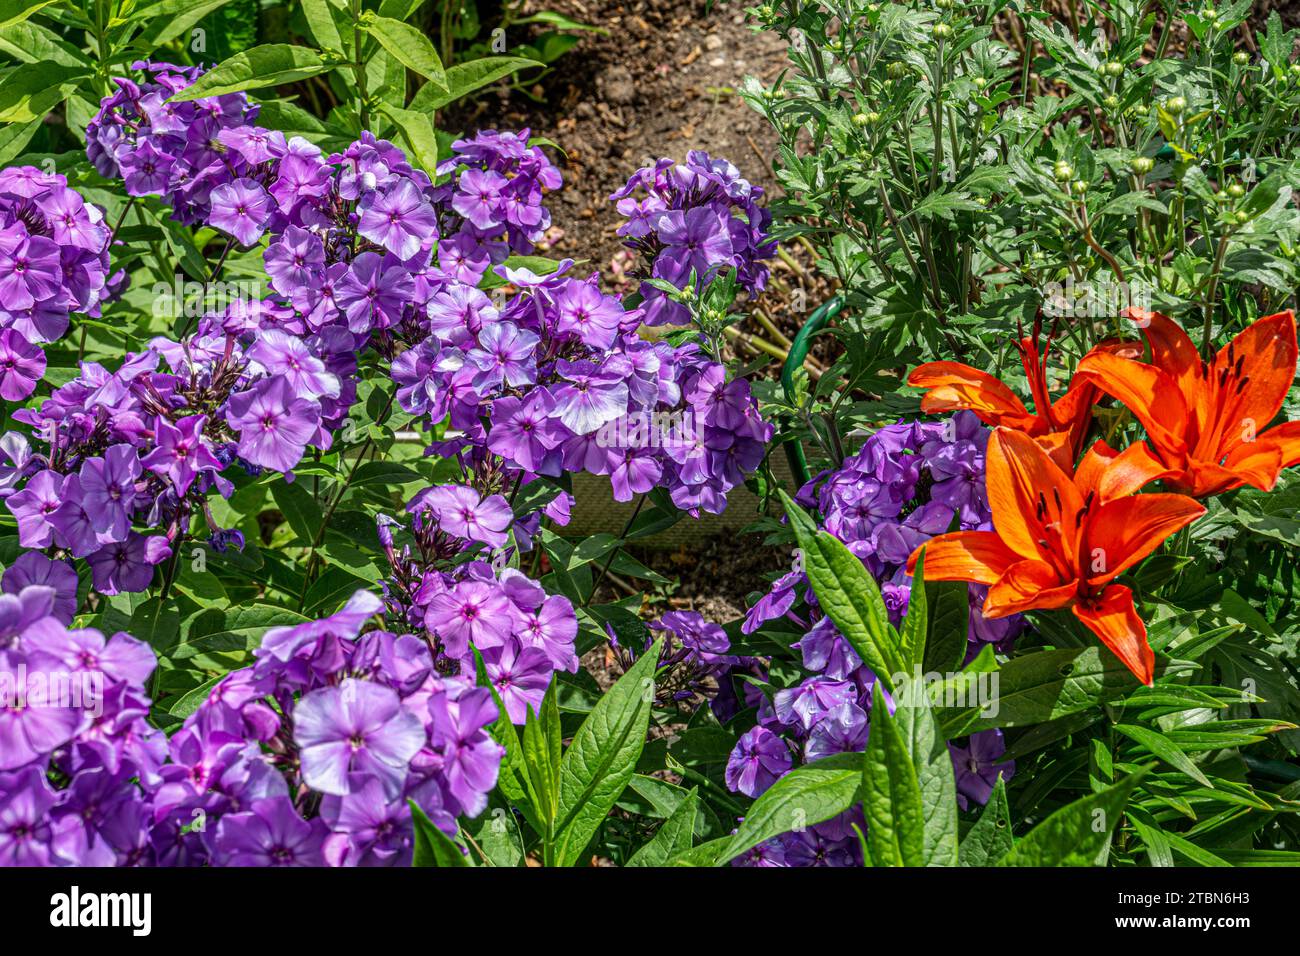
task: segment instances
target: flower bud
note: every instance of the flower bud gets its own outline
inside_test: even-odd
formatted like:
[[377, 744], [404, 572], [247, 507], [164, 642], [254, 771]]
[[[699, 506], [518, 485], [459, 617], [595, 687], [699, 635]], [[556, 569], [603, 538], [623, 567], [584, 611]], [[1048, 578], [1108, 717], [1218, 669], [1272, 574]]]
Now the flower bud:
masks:
[[1154, 161], [1151, 157], [1139, 156], [1130, 160], [1130, 168], [1133, 173], [1139, 175], [1145, 175], [1151, 172], [1154, 167]]
[[1103, 106], [1108, 110], [1112, 111], [1118, 109], [1120, 105], [1120, 98], [1112, 94], [1103, 99]]
[[1165, 101], [1164, 106], [1166, 112], [1176, 117], [1185, 111], [1187, 105], [1186, 98], [1179, 96], [1169, 98]]
[[953, 32], [952, 27], [945, 23], [940, 22], [935, 24], [932, 29], [933, 36], [938, 39], [943, 39], [951, 37]]
[[1071, 185], [1071, 192], [1078, 195], [1081, 195], [1087, 192], [1088, 184], [1085, 180], [1075, 180]]
[[1239, 183], [1232, 183], [1227, 187], [1226, 191], [1229, 196], [1235, 199], [1243, 197], [1246, 191], [1244, 187]]
[[1054, 169], [1054, 178], [1059, 182], [1064, 182], [1069, 180], [1074, 174], [1074, 168], [1069, 164], [1063, 160], [1056, 163]]
[[1250, 61], [1249, 55], [1244, 51], [1239, 51], [1233, 54], [1233, 63], [1239, 67], [1248, 65]]
[[1116, 61], [1109, 61], [1104, 66], [1104, 70], [1106, 75], [1113, 78], [1117, 78], [1123, 75], [1125, 68], [1123, 63]]

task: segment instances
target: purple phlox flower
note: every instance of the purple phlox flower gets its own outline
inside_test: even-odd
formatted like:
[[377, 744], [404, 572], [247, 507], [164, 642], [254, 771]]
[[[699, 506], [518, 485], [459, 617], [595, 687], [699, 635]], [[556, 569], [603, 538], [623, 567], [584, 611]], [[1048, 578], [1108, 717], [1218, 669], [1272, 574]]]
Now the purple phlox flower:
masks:
[[809, 730], [831, 710], [843, 702], [856, 702], [859, 696], [857, 688], [850, 681], [832, 680], [820, 676], [804, 680], [799, 686], [778, 691], [773, 698], [774, 709], [777, 717], [784, 725], [796, 727], [805, 732]]
[[486, 231], [501, 225], [504, 218], [501, 193], [508, 181], [500, 174], [490, 170], [467, 169], [460, 176], [452, 203], [453, 209], [480, 229]]
[[811, 728], [805, 750], [805, 760], [810, 762], [837, 753], [856, 753], [865, 749], [869, 728], [867, 714], [855, 701], [845, 700], [830, 708]]
[[557, 387], [554, 392], [556, 413], [565, 426], [578, 435], [587, 435], [597, 430], [604, 424], [618, 418], [627, 412], [629, 398], [627, 384], [622, 379], [611, 376], [593, 362], [569, 362], [561, 359], [557, 364], [557, 372], [566, 383]]
[[806, 580], [802, 572], [792, 570], [774, 582], [769, 592], [765, 594], [748, 611], [741, 627], [742, 634], [751, 634], [758, 630], [765, 622], [784, 616], [792, 607], [797, 596], [797, 587]]
[[268, 246], [264, 256], [265, 267], [273, 289], [283, 295], [291, 296], [298, 290], [305, 286], [319, 285], [324, 276], [325, 263], [324, 246], [319, 237], [297, 226], [291, 225]]
[[376, 866], [409, 865], [413, 834], [410, 809], [405, 800], [392, 800], [385, 795], [382, 785], [371, 777], [353, 784], [349, 793], [342, 796], [327, 795], [321, 802], [321, 817], [332, 831], [325, 839], [323, 850], [326, 861], [332, 866]]
[[30, 766], [13, 773], [0, 773], [0, 866], [46, 866], [54, 862], [50, 845], [52, 834], [50, 813], [59, 799], [46, 778], [41, 767]]
[[136, 496], [135, 482], [142, 473], [141, 463], [135, 448], [128, 444], [117, 444], [107, 449], [103, 457], [88, 459], [82, 466], [79, 473], [83, 504], [90, 513], [95, 532], [109, 535], [114, 542], [124, 540], [130, 526]]
[[294, 394], [301, 398], [312, 399], [323, 397], [338, 398], [340, 394], [339, 378], [327, 371], [325, 364], [302, 339], [277, 329], [267, 329], [260, 332], [256, 340], [246, 353], [249, 358], [263, 367], [269, 374], [283, 376]]
[[123, 592], [139, 592], [148, 588], [153, 579], [155, 566], [170, 555], [168, 549], [160, 552], [157, 545], [151, 546], [151, 541], [157, 541], [157, 537], [148, 537], [130, 530], [124, 540], [106, 543], [98, 550], [88, 555], [87, 560], [91, 567], [95, 589], [108, 596]]
[[37, 346], [29, 342], [15, 328], [7, 328], [0, 332], [0, 397], [8, 401], [20, 401], [32, 393], [38, 380], [44, 375], [46, 367], [45, 353]]
[[260, 184], [250, 179], [243, 178], [222, 185], [213, 190], [210, 197], [211, 211], [208, 223], [234, 237], [241, 245], [248, 246], [255, 244], [265, 230], [270, 212], [271, 198]]
[[482, 652], [485, 670], [506, 709], [510, 720], [516, 724], [523, 724], [529, 708], [538, 713], [551, 680], [554, 669], [549, 656], [543, 648], [523, 645], [517, 638], [509, 637], [496, 646], [485, 648]]
[[238, 454], [250, 463], [282, 472], [289, 472], [301, 459], [307, 445], [319, 426], [321, 409], [314, 401], [296, 397], [287, 379], [281, 375], [259, 381], [251, 388], [231, 397], [226, 415], [227, 421], [240, 435]]
[[441, 639], [446, 654], [455, 659], [465, 659], [471, 644], [480, 649], [502, 643], [517, 630], [519, 613], [495, 582], [465, 581], [456, 584], [450, 589], [434, 595], [426, 608], [424, 625]]
[[507, 532], [513, 520], [513, 512], [503, 496], [494, 494], [481, 499], [477, 491], [465, 485], [446, 485], [432, 487], [418, 494], [408, 505], [407, 510], [412, 513], [427, 509], [432, 512], [440, 528], [447, 533], [466, 540], [480, 542], [494, 548], [504, 546], [508, 540]]
[[39, 622], [51, 616], [54, 607], [55, 593], [53, 587], [37, 584], [29, 584], [14, 592], [5, 591], [0, 597], [0, 647], [11, 644]]
[[478, 348], [469, 352], [468, 358], [480, 371], [474, 379], [474, 387], [482, 393], [504, 382], [507, 386], [514, 387], [529, 385], [535, 382], [537, 373], [535, 351], [540, 339], [538, 335], [505, 322], [497, 322], [483, 326], [478, 335]]
[[488, 688], [469, 687], [461, 681], [447, 680], [429, 698], [430, 727], [429, 732], [430, 748], [440, 759], [440, 770], [445, 779], [449, 795], [460, 804], [465, 816], [476, 817], [487, 806], [487, 793], [495, 786], [504, 749], [490, 737], [486, 728], [498, 719], [498, 711]]
[[406, 303], [412, 299], [413, 281], [409, 272], [395, 259], [391, 260], [374, 252], [364, 252], [353, 261], [336, 286], [335, 297], [337, 305], [346, 314], [349, 330], [359, 334], [367, 332], [374, 328], [389, 328], [400, 320]]
[[36, 551], [25, 551], [5, 570], [0, 584], [6, 594], [19, 595], [29, 586], [46, 586], [54, 592], [50, 614], [65, 625], [70, 624], [77, 610], [78, 575], [69, 561], [52, 559]]
[[0, 771], [15, 770], [44, 758], [74, 737], [84, 724], [84, 712], [69, 702], [50, 698], [51, 689], [61, 686], [56, 675], [51, 674], [54, 662], [27, 657], [14, 651], [0, 650]]
[[562, 440], [551, 417], [555, 404], [551, 392], [544, 386], [529, 391], [523, 399], [510, 396], [499, 398], [493, 402], [491, 419], [492, 425], [488, 439], [488, 449], [493, 452], [531, 472], [556, 476], [560, 474], [561, 457], [557, 450]]
[[359, 219], [357, 230], [360, 235], [383, 247], [403, 260], [411, 260], [423, 248], [427, 249], [437, 237], [437, 220], [432, 206], [427, 203], [411, 180], [401, 179], [384, 192], [376, 191], [365, 194], [358, 207]]
[[288, 797], [279, 796], [254, 800], [248, 811], [224, 815], [217, 821], [212, 838], [213, 863], [225, 866], [298, 867], [323, 865], [322, 846], [327, 830], [324, 821], [319, 818], [308, 821], [300, 815]]
[[755, 726], [741, 736], [728, 759], [725, 771], [725, 780], [729, 789], [756, 798], [769, 789], [773, 783], [791, 769], [792, 759], [789, 748], [783, 739], [762, 726]]
[[525, 613], [525, 624], [517, 634], [525, 644], [540, 648], [546, 652], [554, 669], [576, 673], [579, 663], [575, 650], [575, 643], [578, 627], [577, 617], [571, 602], [560, 594], [547, 597], [540, 607]]
[[24, 646], [29, 651], [57, 661], [70, 673], [102, 673], [111, 680], [142, 689], [157, 665], [155, 653], [147, 644], [123, 632], [119, 632], [106, 640], [102, 633], [93, 629], [70, 630], [52, 619], [28, 631], [24, 638]]
[[613, 345], [626, 314], [618, 299], [602, 294], [593, 282], [573, 280], [565, 283], [554, 296], [555, 305], [558, 315], [557, 331], [562, 334], [573, 334], [589, 347], [595, 349], [608, 349]]
[[400, 793], [410, 760], [426, 742], [424, 726], [417, 716], [404, 708], [396, 692], [379, 684], [347, 678], [339, 686], [320, 688], [302, 697], [294, 709], [294, 739], [300, 749], [303, 781], [317, 791], [340, 795], [350, 792], [349, 773], [365, 774], [379, 780], [391, 798]]
[[810, 671], [821, 674], [834, 680], [845, 680], [863, 665], [861, 659], [848, 643], [838, 632], [829, 618], [822, 618], [798, 643], [804, 666]]
[[1015, 772], [1015, 760], [1000, 762], [1007, 749], [1002, 731], [997, 728], [971, 734], [964, 747], [949, 743], [956, 776], [958, 803], [962, 810], [968, 809], [972, 802], [981, 806], [987, 803], [999, 776], [1006, 781], [1011, 779]]
[[24, 488], [5, 499], [6, 505], [17, 520], [19, 543], [23, 548], [43, 548], [51, 543], [56, 530], [53, 517], [63, 503], [63, 477], [54, 471], [46, 470], [38, 473], [29, 479]]
[[170, 480], [178, 496], [184, 496], [197, 476], [205, 471], [218, 472], [222, 466], [202, 436], [208, 416], [186, 416], [173, 424], [160, 415], [156, 420], [154, 432], [155, 448], [140, 461], [144, 467]]
[[700, 613], [693, 611], [671, 611], [664, 614], [657, 623], [649, 625], [652, 629], [668, 631], [675, 635], [692, 657], [708, 662], [721, 655], [725, 655], [730, 648], [730, 641], [722, 627], [705, 619]]

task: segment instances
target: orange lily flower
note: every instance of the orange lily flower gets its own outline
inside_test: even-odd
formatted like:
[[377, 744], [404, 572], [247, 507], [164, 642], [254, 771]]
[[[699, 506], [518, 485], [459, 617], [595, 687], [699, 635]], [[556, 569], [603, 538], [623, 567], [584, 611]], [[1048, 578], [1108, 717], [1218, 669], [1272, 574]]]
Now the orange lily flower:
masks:
[[1110, 354], [1092, 353], [1083, 359], [1075, 376], [1122, 401], [1144, 426], [1155, 455], [1167, 470], [1166, 483], [1173, 490], [1201, 498], [1246, 484], [1271, 491], [1282, 468], [1300, 462], [1300, 422], [1289, 422], [1264, 430], [1280, 409], [1297, 372], [1297, 339], [1294, 315], [1290, 310], [1258, 319], [1218, 352], [1212, 363], [1203, 360], [1186, 332], [1166, 315], [1131, 308], [1124, 313], [1140, 326], [1151, 348], [1152, 364]]
[[913, 572], [922, 549], [925, 554], [924, 576], [930, 580], [963, 580], [989, 585], [983, 614], [994, 619], [1035, 608], [1055, 609], [1068, 607], [1144, 684], [1152, 684], [1155, 658], [1129, 588], [1114, 580], [1153, 552], [1166, 538], [1206, 512], [1193, 498], [1175, 494], [1131, 494], [1147, 480], [1144, 471], [1100, 443], [1087, 453], [1071, 479], [1031, 436], [1000, 426], [990, 438], [986, 461], [986, 481], [995, 530], [955, 532], [936, 537], [910, 555], [907, 571]]
[[[1020, 336], [1016, 344], [1029, 385], [1035, 411], [1031, 413], [1021, 400], [1006, 384], [984, 371], [955, 361], [935, 361], [920, 365], [908, 375], [907, 384], [928, 389], [921, 402], [922, 411], [930, 414], [965, 409], [973, 412], [986, 424], [1016, 429], [1036, 438], [1062, 469], [1068, 472], [1073, 469], [1091, 420], [1091, 410], [1100, 392], [1089, 382], [1080, 382], [1075, 375], [1065, 394], [1053, 402], [1048, 388], [1047, 358], [1051, 345], [1052, 333], [1040, 351], [1041, 314], [1035, 318], [1032, 336]], [[1088, 354], [1100, 352], [1140, 355], [1138, 343], [1107, 339]]]

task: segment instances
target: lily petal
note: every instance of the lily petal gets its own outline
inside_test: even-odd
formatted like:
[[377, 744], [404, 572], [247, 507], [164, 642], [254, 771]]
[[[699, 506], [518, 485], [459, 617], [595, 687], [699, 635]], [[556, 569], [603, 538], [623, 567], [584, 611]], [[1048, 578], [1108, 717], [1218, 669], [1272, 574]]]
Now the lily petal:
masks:
[[1053, 565], [1038, 560], [1025, 560], [1012, 565], [999, 579], [991, 584], [982, 611], [986, 617], [997, 618], [1031, 609], [1054, 609], [1065, 607], [1078, 597], [1078, 580], [1063, 581]]
[[921, 402], [922, 410], [929, 414], [966, 409], [973, 411], [985, 424], [1024, 428], [1032, 426], [1035, 418], [1010, 388], [993, 376], [965, 364], [951, 361], [937, 361], [922, 364], [912, 371], [907, 380], [909, 385], [929, 389]]
[[1084, 496], [1093, 491], [1101, 503], [1133, 494], [1152, 481], [1177, 475], [1155, 456], [1145, 442], [1139, 440], [1125, 448], [1123, 452], [1117, 452], [1103, 440], [1098, 440], [1085, 454], [1075, 472], [1074, 482]]
[[1154, 654], [1148, 642], [1145, 625], [1137, 613], [1130, 588], [1112, 583], [1093, 601], [1074, 605], [1074, 615], [1099, 638], [1143, 684], [1152, 685], [1154, 670]]
[[[1004, 543], [1023, 558], [1050, 561], [1052, 553], [1057, 553], [1073, 566], [1077, 542], [1078, 519], [1082, 509], [1082, 499], [1072, 482], [1033, 438], [1012, 429], [996, 428], [990, 439], [986, 459], [986, 485], [995, 528]], [[1054, 552], [1052, 544], [1058, 542], [1060, 547]]]
[[1088, 576], [1089, 584], [1096, 586], [1110, 581], [1149, 555], [1170, 535], [1205, 514], [1206, 509], [1191, 497], [1174, 494], [1146, 494], [1131, 496], [1103, 503], [1087, 523], [1086, 542], [1087, 553], [1080, 557], [1092, 573]]
[[1092, 382], [1103, 391], [1121, 401], [1141, 421], [1162, 459], [1172, 466], [1182, 461], [1187, 452], [1186, 436], [1189, 423], [1187, 405], [1174, 377], [1157, 367], [1103, 353], [1091, 353], [1081, 360], [1076, 375]]
[[1292, 312], [1287, 311], [1257, 319], [1218, 352], [1209, 374], [1208, 388], [1217, 413], [1212, 426], [1203, 432], [1197, 446], [1196, 457], [1217, 462], [1243, 442], [1251, 442], [1277, 414], [1295, 377], [1297, 362], [1297, 343], [1295, 319]]
[[908, 560], [906, 573], [914, 574], [920, 552], [925, 551], [924, 578], [931, 581], [970, 581], [983, 584], [993, 584], [1011, 565], [1023, 560], [1004, 544], [996, 533], [989, 531], [962, 531], [937, 536], [915, 550]]

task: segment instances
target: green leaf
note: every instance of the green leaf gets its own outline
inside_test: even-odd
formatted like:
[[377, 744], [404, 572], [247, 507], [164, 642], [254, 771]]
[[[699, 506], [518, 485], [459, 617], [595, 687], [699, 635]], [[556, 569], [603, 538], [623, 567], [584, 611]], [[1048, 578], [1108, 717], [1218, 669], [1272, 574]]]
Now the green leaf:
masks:
[[174, 601], [165, 601], [159, 597], [151, 597], [136, 609], [132, 615], [129, 631], [131, 635], [147, 643], [157, 652], [165, 652], [176, 646], [180, 638], [180, 614]]
[[635, 852], [625, 864], [630, 867], [655, 867], [667, 865], [671, 859], [691, 849], [694, 827], [699, 804], [699, 791], [693, 788], [672, 814], [660, 827], [652, 839]]
[[926, 582], [926, 600], [929, 611], [929, 623], [923, 665], [924, 671], [945, 674], [959, 670], [968, 648], [969, 587], [966, 582], [954, 581]]
[[[876, 682], [871, 714], [871, 727], [863, 771], [863, 803], [867, 826], [867, 843], [874, 866], [920, 866], [928, 864], [921, 790], [904, 735], [896, 718], [890, 715], [881, 686]], [[954, 829], [952, 850], [956, 850]]]
[[923, 820], [923, 859], [926, 866], [956, 866], [958, 862], [958, 823], [955, 778], [952, 758], [945, 739], [940, 733], [929, 698], [922, 683], [911, 680], [904, 683], [896, 699], [897, 705], [892, 721], [896, 726], [909, 754], [920, 794]]
[[510, 74], [526, 69], [545, 66], [537, 60], [515, 56], [490, 56], [452, 66], [446, 70], [446, 89], [442, 90], [432, 84], [423, 85], [412, 99], [408, 108], [413, 111], [437, 111], [473, 92]]
[[[998, 671], [996, 694], [991, 702], [985, 704], [983, 713], [975, 708], [945, 711], [940, 715], [945, 735], [950, 738], [996, 727], [1014, 727], [1042, 723], [1089, 708], [1105, 700], [1132, 693], [1138, 684], [1124, 664], [1107, 650], [1096, 647], [1039, 651], [1022, 655], [1003, 664]], [[1185, 669], [1177, 662], [1169, 662], [1161, 672], [1167, 676]]]
[[552, 680], [543, 700], [541, 718], [528, 706], [521, 743], [524, 765], [536, 797], [535, 805], [545, 825], [553, 825], [558, 814], [559, 778], [561, 764], [559, 716], [556, 695], [557, 681]]
[[1144, 774], [1134, 774], [1103, 790], [1085, 797], [1059, 809], [1019, 840], [1011, 851], [997, 861], [995, 865], [1025, 867], [1096, 866], [1109, 845], [1110, 835], [1119, 823], [1130, 794]]
[[411, 809], [415, 837], [412, 867], [472, 867], [473, 863], [457, 843], [436, 827], [413, 799], [407, 799]]
[[979, 819], [962, 840], [959, 851], [959, 864], [964, 867], [979, 867], [991, 865], [1011, 851], [1014, 841], [1003, 777], [999, 776], [995, 784], [994, 789]]
[[502, 805], [500, 795], [494, 795], [488, 809], [474, 821], [462, 825], [462, 832], [466, 834], [468, 843], [472, 838], [471, 853], [478, 853], [488, 865], [496, 867], [516, 867], [522, 864], [525, 857], [521, 835], [517, 821], [507, 805]]
[[42, 8], [51, 5], [56, 0], [0, 0], [0, 28], [23, 21]]
[[779, 779], [753, 803], [736, 833], [730, 838], [730, 842], [717, 858], [717, 866], [726, 863], [764, 841], [799, 828], [822, 822], [858, 803], [863, 778], [861, 754], [836, 754], [793, 769]]
[[170, 98], [173, 103], [243, 91], [288, 84], [327, 72], [335, 67], [334, 63], [327, 62], [316, 52], [304, 47], [287, 44], [266, 44], [238, 53], [214, 67], [191, 85]]
[[398, 20], [381, 16], [373, 16], [362, 20], [362, 28], [377, 41], [385, 50], [406, 67], [423, 76], [441, 90], [447, 90], [447, 77], [440, 58], [429, 39], [418, 28]]
[[334, 15], [334, 9], [329, 0], [302, 0], [303, 13], [313, 37], [321, 48], [343, 51], [343, 42]]
[[215, 651], [251, 651], [260, 645], [267, 631], [273, 627], [298, 625], [308, 620], [303, 615], [289, 609], [267, 604], [253, 604], [224, 609], [207, 608], [189, 621], [184, 641], [169, 655], [178, 660], [194, 656], [199, 653]]
[[45, 115], [76, 89], [82, 79], [90, 75], [89, 65], [66, 65], [48, 59], [29, 65], [25, 64], [0, 73], [0, 123], [29, 123], [44, 119]]
[[431, 177], [435, 177], [439, 154], [436, 132], [429, 114], [411, 109], [404, 109], [385, 103], [381, 103], [378, 110], [395, 124], [415, 163], [424, 169]]
[[893, 676], [905, 671], [897, 634], [889, 623], [887, 610], [877, 583], [859, 559], [851, 553], [843, 543], [826, 532], [818, 531], [810, 518], [783, 490], [780, 496], [802, 552], [805, 571], [821, 606], [843, 636], [889, 690], [893, 691]]
[[654, 677], [662, 644], [661, 639], [656, 641], [597, 703], [578, 730], [561, 763], [558, 824], [555, 831], [555, 862], [561, 866], [571, 866], [576, 862], [633, 776], [644, 745], [654, 698]]
[[1213, 785], [1199, 767], [1168, 738], [1152, 728], [1127, 724], [1116, 724], [1113, 729], [1128, 737], [1162, 760], [1193, 779], [1202, 785], [1213, 789]]
[[275, 481], [271, 486], [272, 497], [299, 541], [305, 546], [312, 543], [323, 521], [320, 505], [301, 482], [290, 483], [283, 481]]
[[925, 655], [928, 632], [928, 609], [924, 573], [924, 549], [919, 557], [912, 578], [913, 582], [906, 616], [899, 632], [900, 648], [905, 672], [910, 673], [916, 668], [922, 667]]

